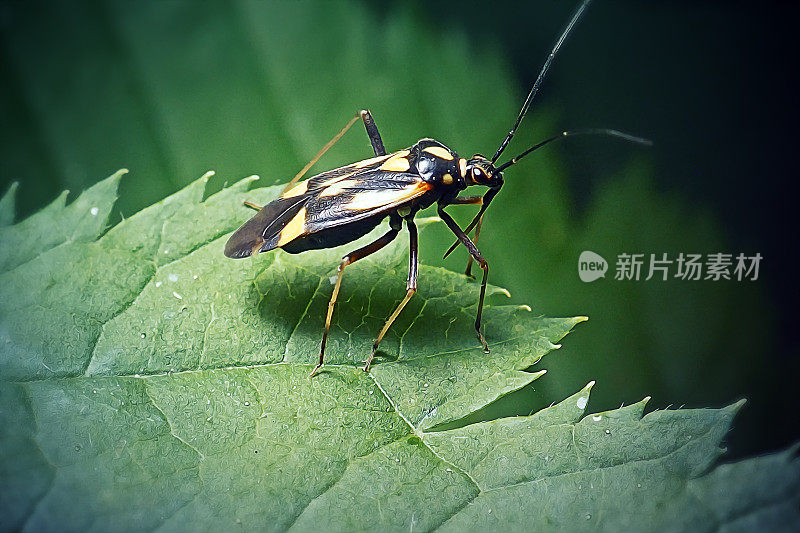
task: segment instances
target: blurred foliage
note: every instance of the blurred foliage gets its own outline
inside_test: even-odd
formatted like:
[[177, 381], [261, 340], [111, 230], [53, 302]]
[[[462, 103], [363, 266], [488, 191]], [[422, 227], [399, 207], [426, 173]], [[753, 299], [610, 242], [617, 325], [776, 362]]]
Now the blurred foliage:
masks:
[[[499, 49], [491, 43], [472, 44], [463, 30], [439, 34], [413, 9], [399, 9], [379, 21], [358, 4], [242, 1], [226, 4], [216, 2], [89, 2], [5, 3], [2, 7], [2, 58], [6, 70], [0, 96], [2, 185], [19, 179], [18, 212], [28, 213], [66, 187], [77, 191], [124, 165], [132, 172], [122, 183], [119, 209], [125, 217], [169, 194], [210, 168], [218, 171], [212, 188], [257, 172], [265, 185], [287, 181], [361, 106], [371, 108], [388, 148], [397, 150], [424, 136], [435, 137], [465, 155], [493, 151], [515, 115], [523, 97]], [[589, 315], [590, 323], [573, 334], [550, 363], [560, 370], [495, 406], [491, 417], [530, 409], [531, 394], [543, 405], [564, 397], [594, 378], [600, 382], [592, 401], [601, 409], [649, 394], [664, 403], [720, 404], [745, 396], [755, 399], [742, 414], [742, 433], [756, 442], [771, 430], [758, 420], [770, 409], [770, 313], [755, 287], [736, 282], [619, 282], [610, 278], [585, 285], [577, 277], [577, 256], [585, 248], [602, 254], [612, 266], [617, 253], [731, 252], [711, 214], [687, 208], [681, 198], [668, 198], [650, 185], [646, 150], [632, 145], [608, 187], [598, 187], [585, 212], [577, 213], [569, 196], [561, 158], [563, 146], [552, 146], [506, 172], [507, 185], [488, 215], [480, 246], [492, 264], [491, 282], [510, 288], [515, 302], [531, 304], [535, 313], [552, 316]], [[514, 153], [558, 129], [558, 115], [537, 106], [510, 149]], [[348, 134], [317, 167], [330, 168], [370, 155], [363, 131]], [[422, 261], [436, 265], [452, 239], [441, 226], [428, 231], [422, 245]], [[574, 142], [576, 147], [616, 142], [601, 138]], [[448, 268], [461, 269], [462, 252], [446, 261]], [[471, 213], [466, 207], [458, 220], [467, 221]]]

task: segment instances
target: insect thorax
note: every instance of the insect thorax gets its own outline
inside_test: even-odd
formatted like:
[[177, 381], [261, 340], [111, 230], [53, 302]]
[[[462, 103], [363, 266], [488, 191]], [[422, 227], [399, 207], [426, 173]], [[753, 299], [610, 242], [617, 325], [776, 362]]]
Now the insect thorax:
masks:
[[456, 192], [466, 188], [466, 183], [464, 178], [465, 160], [441, 143], [433, 139], [426, 138], [419, 141], [409, 149], [418, 173], [425, 181], [433, 184], [440, 190], [444, 191], [448, 189]]

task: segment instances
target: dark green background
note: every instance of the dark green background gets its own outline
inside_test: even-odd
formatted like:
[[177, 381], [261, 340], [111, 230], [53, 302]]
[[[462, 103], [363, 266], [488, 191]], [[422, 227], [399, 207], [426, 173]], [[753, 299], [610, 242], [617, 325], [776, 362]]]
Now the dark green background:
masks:
[[[511, 153], [562, 128], [609, 126], [653, 138], [651, 150], [602, 138], [569, 140], [530, 158], [507, 173], [507, 185], [488, 218], [481, 246], [493, 266], [492, 281], [510, 289], [515, 300], [549, 316], [587, 314], [592, 319], [573, 333], [547, 363], [548, 376], [482, 414], [490, 417], [525, 411], [562, 399], [593, 379], [598, 381], [590, 409], [599, 410], [653, 395], [652, 405], [718, 406], [741, 397], [750, 399], [730, 439], [733, 456], [777, 448], [797, 438], [792, 421], [798, 344], [794, 332], [796, 224], [788, 218], [796, 196], [786, 183], [797, 175], [793, 162], [797, 54], [790, 41], [798, 9], [781, 3], [615, 2], [597, 0], [560, 55]], [[0, 3], [0, 115], [2, 122], [0, 188], [19, 180], [17, 216], [29, 214], [67, 188], [77, 192], [123, 166], [132, 169], [122, 185], [119, 212], [126, 216], [178, 189], [210, 168], [218, 171], [214, 187], [257, 172], [267, 185], [287, 180], [360, 107], [371, 107], [388, 148], [395, 149], [432, 135], [466, 155], [496, 148], [574, 2], [489, 3], [479, 2], [333, 4], [233, 2], [4, 2]], [[589, 285], [577, 280], [576, 259], [582, 249], [594, 250], [613, 263], [617, 253], [759, 252], [765, 257], [759, 282], [618, 282], [609, 277]], [[370, 154], [363, 130], [349, 134], [317, 168], [332, 167]], [[423, 261], [436, 264], [450, 239], [441, 227], [423, 235]], [[463, 252], [443, 264], [461, 270]]]

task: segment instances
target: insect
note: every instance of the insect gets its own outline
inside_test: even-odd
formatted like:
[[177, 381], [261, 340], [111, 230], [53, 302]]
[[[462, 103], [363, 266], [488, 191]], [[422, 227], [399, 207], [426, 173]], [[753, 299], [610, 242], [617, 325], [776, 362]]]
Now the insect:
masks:
[[[483, 271], [475, 325], [478, 340], [486, 354], [490, 350], [481, 328], [481, 322], [489, 265], [468, 234], [475, 228], [475, 241], [485, 212], [503, 185], [503, 171], [534, 151], [557, 139], [575, 135], [590, 134], [611, 135], [642, 144], [648, 141], [612, 129], [594, 129], [567, 131], [538, 143], [502, 164], [496, 164], [519, 127], [562, 44], [591, 1], [584, 0], [577, 8], [549, 54], [512, 127], [491, 159], [478, 154], [466, 159], [434, 139], [425, 138], [408, 148], [387, 154], [377, 127], [369, 111], [362, 110], [298, 173], [279, 197], [263, 207], [246, 202], [259, 212], [232, 234], [225, 247], [225, 255], [232, 258], [241, 258], [278, 248], [292, 254], [343, 245], [366, 235], [385, 219], [389, 221], [389, 230], [376, 240], [344, 256], [341, 261], [325, 319], [318, 363], [311, 374], [315, 375], [323, 367], [325, 347], [345, 267], [382, 249], [396, 238], [405, 222], [410, 241], [409, 266], [406, 294], [388, 318], [378, 334], [363, 370], [368, 371], [380, 342], [394, 321], [417, 290], [418, 262], [418, 235], [414, 217], [421, 210], [436, 204], [438, 215], [457, 238], [445, 257], [461, 243], [470, 254], [469, 268], [473, 259]], [[363, 121], [374, 152], [374, 157], [322, 173], [298, 182], [313, 165], [359, 118]], [[452, 205], [476, 205], [481, 207], [468, 226], [463, 230], [444, 209]], [[489, 188], [482, 196], [460, 196], [469, 185]]]

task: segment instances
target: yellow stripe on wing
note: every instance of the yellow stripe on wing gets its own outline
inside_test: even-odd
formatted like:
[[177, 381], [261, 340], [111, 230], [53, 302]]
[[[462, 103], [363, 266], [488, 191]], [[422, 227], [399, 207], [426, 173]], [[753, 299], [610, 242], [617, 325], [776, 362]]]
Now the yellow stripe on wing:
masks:
[[349, 210], [369, 210], [400, 203], [418, 196], [431, 189], [431, 185], [420, 180], [401, 189], [382, 189], [371, 191], [366, 191], [355, 194], [349, 202], [343, 206]]
[[409, 170], [410, 166], [410, 162], [408, 158], [410, 154], [409, 150], [401, 150], [393, 155], [381, 165], [380, 169], [382, 170], [402, 172]]
[[319, 195], [319, 197], [328, 197], [337, 195], [343, 192], [352, 186], [356, 185], [358, 182], [355, 180], [347, 180], [335, 183], [325, 188]]
[[301, 195], [307, 192], [308, 184], [309, 180], [305, 180], [298, 183], [293, 187], [289, 190], [285, 192], [281, 195], [281, 198], [289, 198]]
[[354, 163], [348, 166], [358, 169], [363, 168], [382, 161], [392, 156], [392, 153], [387, 155], [379, 156]]
[[277, 247], [282, 247], [305, 233], [306, 208], [304, 206], [289, 222], [281, 231]]

